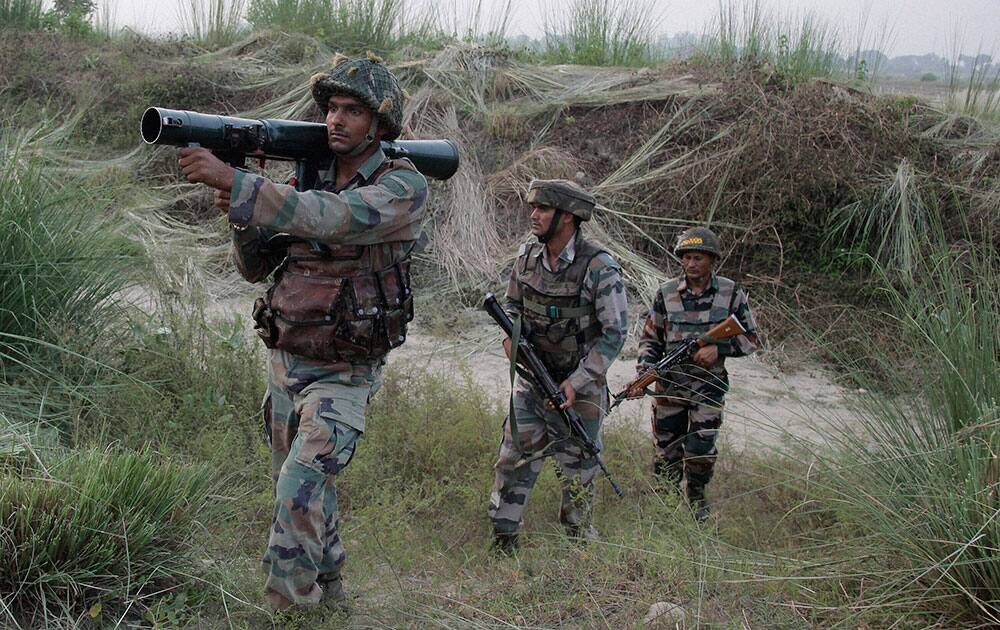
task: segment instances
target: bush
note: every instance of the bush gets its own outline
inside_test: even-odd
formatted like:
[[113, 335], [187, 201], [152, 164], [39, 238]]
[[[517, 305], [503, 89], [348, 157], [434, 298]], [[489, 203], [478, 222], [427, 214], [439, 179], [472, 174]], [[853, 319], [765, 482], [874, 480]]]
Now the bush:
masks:
[[208, 499], [212, 484], [210, 471], [204, 467], [180, 467], [148, 453], [113, 450], [64, 453], [46, 460], [39, 470], [25, 471], [7, 469], [0, 472], [0, 587], [8, 613], [34, 627], [49, 624], [53, 618], [78, 619], [88, 611], [96, 618], [104, 605], [136, 604], [141, 610], [148, 595], [191, 569], [188, 553], [198, 536], [194, 526], [213, 512]]
[[920, 81], [925, 82], [935, 82], [939, 80], [939, 77], [935, 73], [929, 72], [922, 75], [921, 74]]

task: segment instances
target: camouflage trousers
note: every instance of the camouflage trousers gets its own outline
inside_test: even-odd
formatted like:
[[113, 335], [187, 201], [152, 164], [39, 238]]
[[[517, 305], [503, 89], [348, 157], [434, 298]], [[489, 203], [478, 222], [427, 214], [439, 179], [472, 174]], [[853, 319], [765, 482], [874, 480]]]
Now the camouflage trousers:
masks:
[[711, 480], [718, 453], [716, 442], [721, 425], [725, 394], [729, 387], [727, 374], [694, 369], [689, 366], [689, 370], [672, 372], [668, 380], [658, 382], [652, 406], [652, 432], [655, 450], [654, 467], [657, 472], [679, 481], [682, 475], [691, 483], [705, 485]]
[[[600, 470], [595, 457], [584, 458], [581, 448], [563, 438], [567, 435], [564, 423], [556, 412], [545, 408], [543, 399], [532, 391], [520, 389], [515, 393], [513, 404], [519, 444], [515, 445], [509, 416], [504, 424], [504, 432], [495, 469], [495, 480], [490, 499], [488, 513], [496, 533], [515, 533], [520, 529], [529, 497], [544, 463], [544, 457], [518, 465], [523, 458], [542, 453], [553, 458], [558, 466], [557, 470], [562, 486], [562, 496], [559, 518], [564, 527], [577, 529], [589, 527], [594, 480]], [[606, 391], [595, 397], [578, 396], [573, 408], [581, 415], [587, 434], [601, 447], [600, 426], [608, 402]]]
[[266, 575], [265, 588], [269, 604], [279, 609], [295, 604], [317, 604], [322, 594], [321, 583], [338, 577], [346, 555], [338, 532], [339, 516], [335, 477], [351, 461], [364, 428], [364, 415], [368, 401], [381, 384], [381, 362], [359, 364], [318, 362], [279, 350], [269, 350], [269, 382], [264, 407], [265, 429], [270, 443], [275, 502], [270, 535], [261, 564]]

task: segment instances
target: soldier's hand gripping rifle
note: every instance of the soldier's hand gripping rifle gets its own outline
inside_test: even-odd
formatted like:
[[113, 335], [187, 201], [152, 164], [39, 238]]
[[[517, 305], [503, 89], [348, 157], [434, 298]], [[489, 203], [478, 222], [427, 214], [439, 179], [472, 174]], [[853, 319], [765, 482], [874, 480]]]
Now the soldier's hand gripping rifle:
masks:
[[[328, 145], [328, 131], [325, 124], [277, 119], [258, 120], [207, 114], [198, 112], [151, 107], [144, 112], [140, 125], [142, 138], [148, 144], [170, 145], [183, 147], [200, 146], [211, 150], [221, 159], [235, 168], [243, 168], [247, 158], [295, 161], [297, 165], [298, 188], [303, 191], [312, 188], [317, 166], [330, 161], [334, 156]], [[418, 170], [427, 177], [443, 180], [450, 178], [458, 169], [459, 157], [457, 145], [449, 140], [399, 140], [381, 142], [382, 149], [389, 159], [405, 157], [410, 159]]]
[[721, 322], [709, 330], [704, 336], [687, 340], [670, 352], [655, 364], [644, 371], [621, 391], [613, 396], [613, 401], [609, 407], [608, 413], [623, 401], [627, 399], [640, 397], [645, 394], [647, 388], [659, 378], [665, 376], [668, 370], [672, 367], [688, 360], [701, 348], [709, 344], [729, 339], [747, 332], [734, 315], [730, 315], [727, 319]]
[[[529, 342], [523, 337], [519, 337], [516, 348], [512, 348], [519, 364], [525, 369], [540, 392], [565, 422], [571, 440], [579, 446], [588, 457], [593, 457], [618, 496], [623, 496], [623, 491], [613, 479], [600, 457], [600, 450], [587, 433], [579, 414], [570, 407], [563, 410], [562, 406], [566, 401], [565, 395], [553, 379]], [[487, 293], [484, 302], [484, 308], [509, 338], [513, 338], [513, 323], [491, 292]]]

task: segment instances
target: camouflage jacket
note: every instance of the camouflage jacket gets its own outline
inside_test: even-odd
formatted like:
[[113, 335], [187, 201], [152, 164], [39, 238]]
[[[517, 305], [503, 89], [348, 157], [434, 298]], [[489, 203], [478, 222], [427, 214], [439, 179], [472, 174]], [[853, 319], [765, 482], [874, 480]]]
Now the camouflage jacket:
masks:
[[[580, 348], [581, 359], [568, 378], [578, 395], [594, 398], [602, 396], [606, 388], [606, 373], [623, 346], [628, 329], [626, 296], [620, 266], [607, 254], [602, 252], [592, 258], [580, 289], [580, 303], [582, 307], [592, 305], [600, 333], [583, 342]], [[560, 254], [555, 271], [549, 268], [545, 248], [532, 248], [530, 242], [522, 245], [518, 254], [518, 262], [530, 252], [541, 259], [537, 262], [548, 271], [557, 274], [566, 270], [575, 259], [577, 232]], [[517, 261], [510, 278], [506, 295], [506, 309], [512, 317], [524, 313], [524, 288], [517, 280]], [[519, 379], [519, 390], [527, 390], [531, 387], [523, 379]]]
[[[664, 283], [657, 292], [640, 337], [637, 364], [637, 370], [641, 371], [660, 360], [667, 351], [684, 339], [704, 333], [713, 325], [734, 314], [747, 331], [748, 335], [742, 335], [718, 344], [720, 359], [709, 371], [718, 374], [725, 374], [725, 357], [741, 357], [755, 352], [757, 348], [756, 342], [757, 326], [749, 306], [746, 294], [736, 283], [713, 273], [709, 286], [698, 296], [690, 290], [683, 275]], [[695, 318], [705, 320], [698, 324], [684, 322]]]
[[[262, 176], [242, 171], [235, 172], [228, 218], [232, 224], [235, 261], [242, 276], [252, 282], [262, 281], [282, 262], [289, 248], [286, 240], [272, 246], [271, 236], [282, 233], [331, 247], [352, 246], [369, 246], [367, 266], [373, 270], [389, 266], [407, 255], [420, 235], [427, 184], [423, 176], [408, 164], [403, 168], [393, 163], [379, 175], [379, 169], [388, 158], [380, 148], [360, 166], [357, 174], [340, 190], [334, 189], [336, 161], [319, 177], [319, 189], [299, 192], [292, 186], [275, 183]], [[368, 184], [377, 175], [380, 179], [375, 185]]]

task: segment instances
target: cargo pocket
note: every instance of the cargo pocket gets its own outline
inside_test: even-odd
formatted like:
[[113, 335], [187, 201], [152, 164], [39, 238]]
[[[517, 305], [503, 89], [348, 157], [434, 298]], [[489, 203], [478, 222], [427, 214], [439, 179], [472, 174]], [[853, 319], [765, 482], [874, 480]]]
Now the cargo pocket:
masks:
[[272, 290], [271, 309], [274, 319], [276, 338], [275, 347], [297, 355], [319, 360], [335, 361], [340, 359], [336, 342], [337, 331], [343, 321], [343, 293], [345, 279], [340, 277], [308, 276], [286, 271], [279, 282]]

